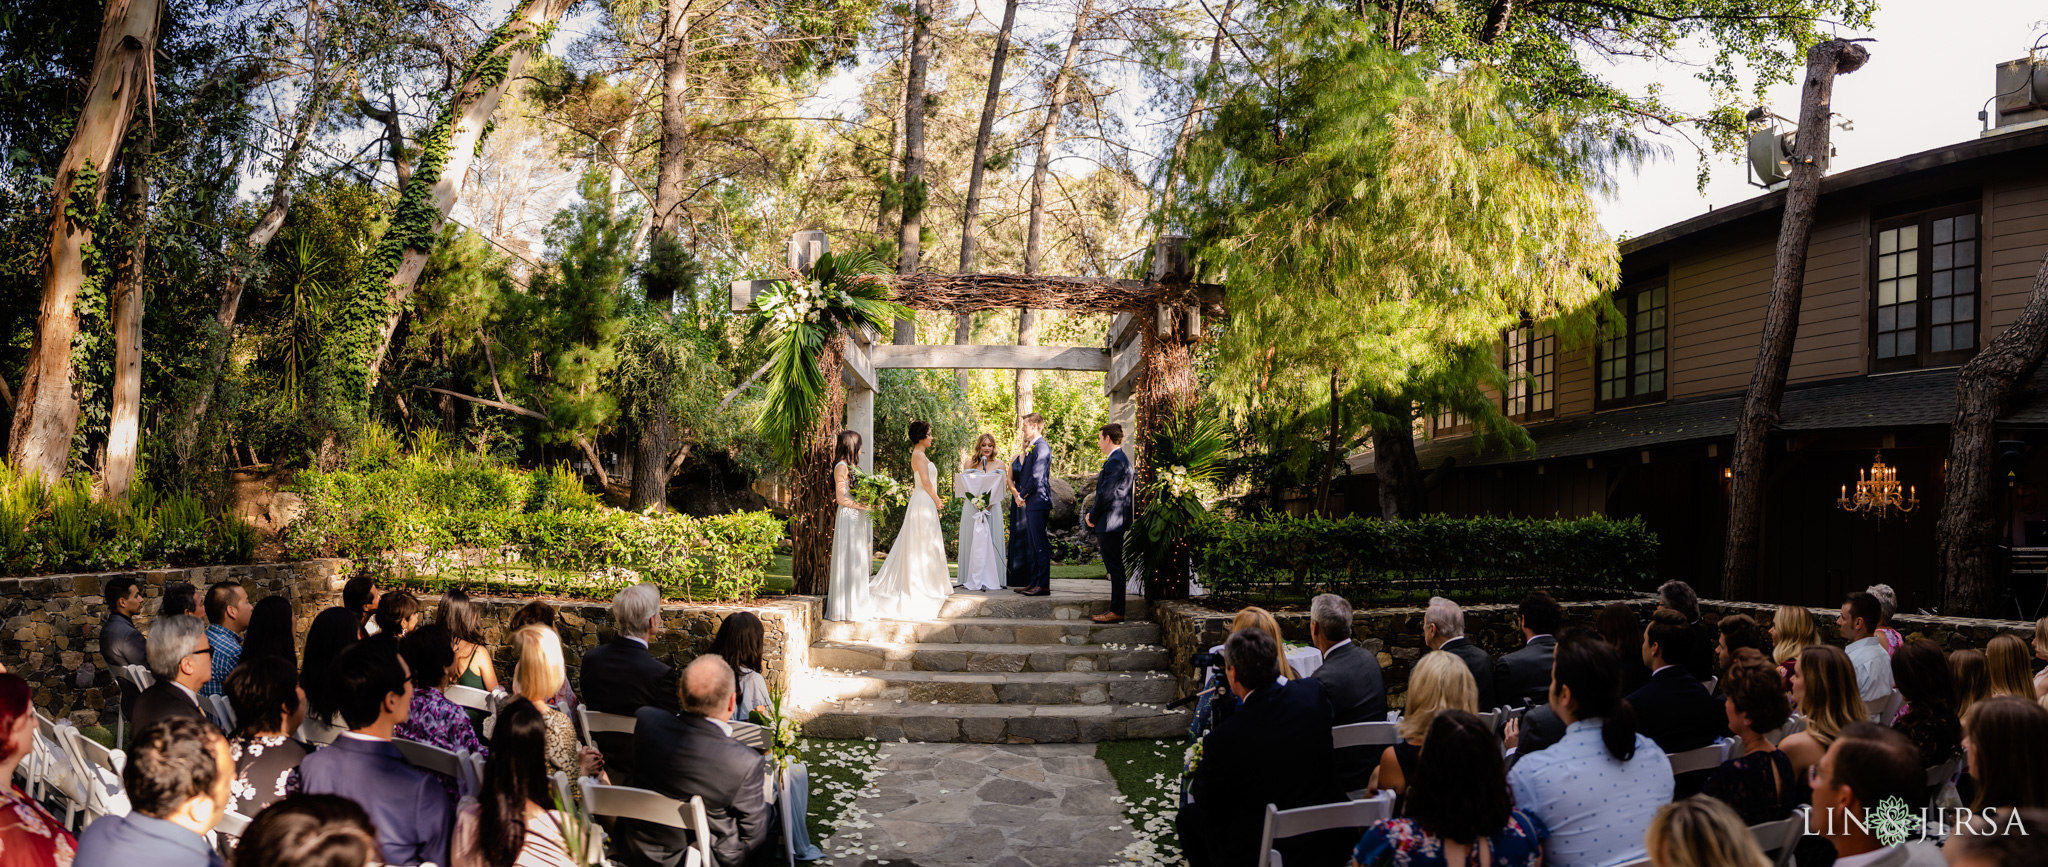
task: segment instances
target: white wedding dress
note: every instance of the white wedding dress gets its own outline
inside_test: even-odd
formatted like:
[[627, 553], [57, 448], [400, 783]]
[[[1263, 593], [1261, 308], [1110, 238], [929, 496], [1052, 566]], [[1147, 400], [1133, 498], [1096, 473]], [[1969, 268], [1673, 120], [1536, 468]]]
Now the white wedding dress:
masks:
[[[1006, 584], [1006, 566], [1004, 523], [1004, 506], [1008, 495], [1004, 485], [1005, 475], [1001, 470], [967, 470], [961, 472], [955, 490], [963, 499], [959, 532], [959, 576], [964, 589], [981, 591], [1005, 589]], [[990, 508], [984, 513], [969, 495], [989, 494]]]
[[935, 467], [929, 459], [913, 454], [916, 480], [901, 528], [880, 572], [876, 575], [870, 589], [870, 603], [876, 616], [883, 619], [922, 621], [936, 619], [950, 594], [952, 585], [943, 542], [943, 534], [936, 504], [926, 489], [935, 477]]

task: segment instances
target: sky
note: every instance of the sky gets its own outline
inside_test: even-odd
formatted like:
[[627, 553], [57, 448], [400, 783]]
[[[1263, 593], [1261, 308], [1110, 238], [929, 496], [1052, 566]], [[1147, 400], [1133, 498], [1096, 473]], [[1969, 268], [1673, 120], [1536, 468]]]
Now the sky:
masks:
[[[1833, 131], [1837, 152], [1830, 171], [1854, 168], [1975, 138], [1983, 127], [1976, 115], [1993, 93], [1994, 64], [2024, 57], [2037, 39], [2048, 33], [2048, 5], [2037, 0], [1884, 0], [1868, 32], [1840, 31], [1843, 37], [1872, 37], [1868, 66], [1835, 82], [1835, 111], [1853, 123], [1853, 129]], [[1646, 164], [1634, 178], [1623, 176], [1615, 199], [1601, 203], [1603, 225], [1614, 236], [1639, 235], [1764, 192], [1748, 184], [1744, 166], [1729, 156], [1715, 161], [1704, 196], [1696, 186], [1696, 152], [1686, 142], [1672, 137], [1672, 156]], [[1651, 82], [1663, 83], [1669, 104], [1688, 107], [1706, 104], [1707, 89], [1685, 65], [1636, 62], [1610, 70], [1610, 77], [1634, 91]], [[1769, 104], [1778, 115], [1797, 118], [1800, 85], [1783, 83], [1769, 92]]]

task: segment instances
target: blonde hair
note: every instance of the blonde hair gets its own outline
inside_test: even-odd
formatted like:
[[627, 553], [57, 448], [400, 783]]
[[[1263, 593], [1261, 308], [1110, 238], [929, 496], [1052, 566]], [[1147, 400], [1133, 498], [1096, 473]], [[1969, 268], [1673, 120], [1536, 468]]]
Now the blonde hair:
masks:
[[1990, 683], [1993, 694], [2011, 695], [2031, 701], [2038, 700], [2033, 685], [2030, 663], [2032, 654], [2027, 642], [2011, 634], [1999, 634], [1986, 645], [1985, 655], [1989, 664]]
[[1772, 623], [1777, 632], [1777, 640], [1772, 652], [1774, 662], [1780, 664], [1795, 657], [1806, 648], [1818, 644], [1817, 629], [1810, 611], [1801, 606], [1782, 605], [1774, 613]]
[[1242, 610], [1235, 615], [1228, 631], [1233, 633], [1243, 628], [1257, 628], [1267, 633], [1275, 643], [1279, 674], [1291, 680], [1298, 678], [1286, 659], [1286, 649], [1277, 620], [1271, 613], [1260, 607], [1252, 606]]
[[561, 690], [565, 682], [565, 666], [562, 645], [558, 634], [554, 630], [535, 624], [520, 629], [513, 634], [513, 642], [518, 649], [518, 660], [514, 672], [514, 684], [520, 696], [528, 699], [538, 706], [552, 700]]
[[1800, 694], [1796, 696], [1801, 715], [1808, 720], [1807, 731], [1821, 747], [1826, 747], [1851, 723], [1867, 720], [1868, 712], [1860, 694], [1853, 664], [1842, 649], [1829, 645], [1817, 645], [1800, 652], [1796, 672], [1801, 680]]
[[1988, 660], [1984, 652], [1973, 649], [1963, 649], [1951, 653], [1948, 658], [1948, 666], [1954, 686], [1957, 717], [1964, 720], [1974, 706], [1993, 694]]
[[1449, 652], [1439, 650], [1427, 653], [1418, 662], [1409, 677], [1406, 707], [1398, 724], [1398, 734], [1405, 740], [1422, 740], [1426, 734], [1438, 711], [1454, 709], [1477, 713], [1476, 683], [1469, 669], [1462, 659]]
[[983, 448], [985, 443], [987, 450], [987, 454], [990, 459], [997, 459], [997, 445], [995, 437], [988, 433], [983, 433], [978, 438], [973, 450], [970, 454], [970, 460], [978, 464], [983, 456]]
[[1767, 867], [1771, 863], [1739, 816], [1722, 801], [1707, 795], [1698, 795], [1669, 803], [1659, 810], [1649, 826], [1645, 841], [1649, 860], [1656, 867]]

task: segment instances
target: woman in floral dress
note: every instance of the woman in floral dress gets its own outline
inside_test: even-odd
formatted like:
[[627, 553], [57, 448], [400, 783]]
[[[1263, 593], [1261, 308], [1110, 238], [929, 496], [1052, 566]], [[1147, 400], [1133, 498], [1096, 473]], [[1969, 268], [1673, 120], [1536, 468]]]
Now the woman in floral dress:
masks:
[[[77, 841], [52, 814], [11, 783], [5, 790], [4, 804], [0, 804], [0, 867], [67, 867], [72, 863]], [[6, 738], [0, 745], [0, 779], [10, 780], [22, 760], [32, 751], [37, 731], [37, 721], [30, 707], [32, 691], [26, 681], [12, 674], [0, 674], [0, 735]]]
[[[563, 653], [559, 635], [552, 629], [537, 624], [523, 627], [512, 635], [512, 642], [519, 652], [519, 659], [515, 667], [512, 682], [517, 697], [553, 696], [563, 689], [566, 679]], [[596, 750], [580, 746], [574, 726], [568, 714], [542, 702], [539, 706], [546, 726], [545, 751], [549, 775], [561, 773], [573, 778], [580, 776], [597, 776], [603, 781], [601, 756]], [[484, 723], [483, 735], [490, 738], [499, 716], [495, 714]]]
[[1535, 816], [1513, 808], [1499, 746], [1491, 728], [1470, 712], [1456, 709], [1438, 710], [1427, 734], [1408, 791], [1407, 817], [1382, 820], [1369, 827], [1352, 852], [1355, 867], [1541, 867], [1543, 842], [1549, 832]]
[[226, 679], [225, 688], [239, 724], [229, 742], [231, 758], [236, 762], [237, 776], [230, 789], [234, 799], [231, 811], [253, 818], [271, 803], [299, 791], [298, 765], [311, 749], [293, 737], [306, 716], [308, 704], [291, 662], [276, 656], [264, 656], [242, 662]]
[[414, 690], [407, 719], [394, 728], [393, 736], [434, 746], [453, 752], [467, 751], [482, 754], [485, 750], [464, 709], [447, 698], [442, 690], [460, 671], [451, 633], [441, 624], [430, 624], [415, 629], [400, 640], [400, 652], [410, 669]]

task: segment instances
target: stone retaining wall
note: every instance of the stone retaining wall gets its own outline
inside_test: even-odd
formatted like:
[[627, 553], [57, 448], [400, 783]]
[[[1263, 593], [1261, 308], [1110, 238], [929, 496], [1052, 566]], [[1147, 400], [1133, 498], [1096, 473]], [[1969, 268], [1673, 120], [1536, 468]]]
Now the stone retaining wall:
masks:
[[[1405, 690], [1409, 670], [1427, 649], [1422, 638], [1422, 608], [1416, 607], [1365, 609], [1354, 613], [1353, 641], [1378, 655], [1391, 701], [1398, 707]], [[1199, 688], [1190, 655], [1223, 643], [1234, 613], [1215, 610], [1196, 602], [1154, 602], [1152, 606], [1182, 697]], [[2028, 622], [1898, 614], [1892, 624], [1909, 639], [1928, 637], [1947, 651], [1985, 646], [1994, 636], [2007, 632], [2031, 641], [2035, 624]], [[1524, 641], [1516, 625], [1517, 605], [1494, 604], [1463, 607], [1468, 639], [1496, 656], [1520, 647]], [[1639, 619], [1646, 619], [1657, 604], [1650, 596], [1627, 599], [1563, 603], [1567, 624], [1591, 626], [1601, 609], [1614, 600], [1634, 606]], [[1779, 605], [1701, 600], [1701, 618], [1714, 623], [1726, 615], [1747, 614], [1767, 628]], [[1286, 642], [1306, 645], [1310, 642], [1307, 611], [1276, 612]], [[1836, 624], [1837, 609], [1809, 608], [1824, 640], [1842, 644]]]
[[[338, 602], [353, 565], [345, 559], [319, 559], [304, 562], [78, 574], [0, 580], [0, 662], [34, 686], [34, 704], [55, 718], [68, 718], [79, 727], [114, 724], [119, 694], [99, 647], [99, 632], [109, 612], [100, 588], [123, 573], [142, 578], [145, 603], [136, 623], [146, 634], [157, 614], [165, 585], [182, 581], [194, 584], [201, 591], [223, 580], [238, 580], [254, 599], [282, 594], [292, 601], [301, 641], [314, 615]], [[663, 606], [663, 630], [651, 645], [655, 655], [678, 666], [705, 651], [725, 617], [740, 610], [752, 610], [764, 624], [764, 675], [774, 689], [787, 691], [793, 675], [808, 666], [808, 649], [822, 622], [822, 601], [812, 597], [787, 597], [747, 607], [668, 603]], [[571, 684], [577, 679], [582, 651], [616, 635], [607, 602], [549, 600], [556, 608]], [[529, 598], [477, 598], [500, 681], [510, 680], [515, 660], [505, 641], [505, 623]], [[440, 596], [428, 594], [421, 599], [425, 618], [431, 620]]]

